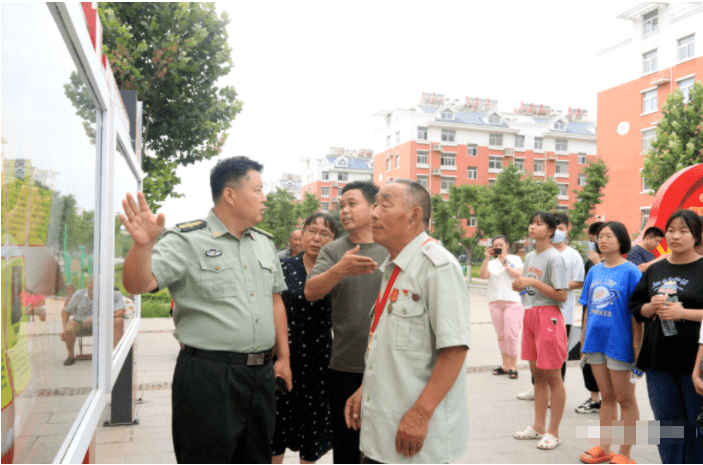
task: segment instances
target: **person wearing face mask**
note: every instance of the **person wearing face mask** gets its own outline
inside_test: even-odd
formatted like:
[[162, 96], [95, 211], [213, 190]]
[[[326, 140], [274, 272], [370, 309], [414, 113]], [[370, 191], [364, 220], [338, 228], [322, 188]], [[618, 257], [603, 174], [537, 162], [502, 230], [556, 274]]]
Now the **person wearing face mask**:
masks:
[[[590, 364], [587, 361], [582, 364], [583, 368], [582, 371], [585, 387], [590, 393], [590, 398], [575, 408], [576, 413], [584, 414], [589, 413], [599, 413], [601, 404], [600, 392]], [[602, 262], [604, 256], [596, 251], [595, 243], [598, 230], [605, 223], [601, 222], [594, 222], [589, 227], [587, 232], [589, 249], [589, 254], [584, 267], [584, 273], [586, 277], [593, 266]], [[582, 305], [582, 332], [586, 330], [583, 324], [586, 319], [587, 305]]]
[[485, 258], [479, 273], [480, 279], [488, 279], [487, 295], [492, 319], [497, 336], [503, 364], [492, 372], [496, 375], [508, 374], [511, 379], [518, 379], [518, 373], [516, 365], [518, 353], [519, 339], [524, 311], [519, 294], [512, 290], [512, 281], [521, 276], [523, 264], [521, 259], [515, 255], [508, 255], [508, 245], [507, 238], [501, 235], [493, 238], [491, 247], [485, 249]]
[[[567, 280], [569, 285], [567, 299], [561, 310], [566, 326], [567, 341], [568, 340], [574, 319], [575, 297], [575, 289], [582, 289], [584, 278], [584, 265], [580, 254], [574, 249], [566, 245], [565, 240], [569, 227], [569, 220], [567, 214], [560, 212], [552, 214], [558, 222], [557, 228], [551, 241], [552, 246], [558, 251], [564, 260], [567, 272]], [[529, 391], [517, 395], [522, 400], [529, 400], [534, 399], [534, 387]], [[565, 378], [566, 366], [566, 360], [561, 369], [561, 374], [563, 380]]]

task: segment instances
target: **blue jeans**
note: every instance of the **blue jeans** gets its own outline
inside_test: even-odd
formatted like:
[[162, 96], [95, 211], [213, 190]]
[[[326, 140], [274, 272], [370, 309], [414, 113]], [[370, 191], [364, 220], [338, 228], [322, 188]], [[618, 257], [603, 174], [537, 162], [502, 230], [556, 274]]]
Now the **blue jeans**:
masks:
[[[696, 418], [700, 408], [703, 397], [696, 393], [690, 374], [679, 376], [666, 372], [655, 371], [648, 368], [646, 374], [647, 388], [650, 402], [655, 419], [660, 422], [662, 436], [658, 449], [662, 463], [703, 463], [703, 438], [698, 431], [696, 424]], [[684, 425], [684, 438], [665, 437], [664, 427], [674, 427]]]

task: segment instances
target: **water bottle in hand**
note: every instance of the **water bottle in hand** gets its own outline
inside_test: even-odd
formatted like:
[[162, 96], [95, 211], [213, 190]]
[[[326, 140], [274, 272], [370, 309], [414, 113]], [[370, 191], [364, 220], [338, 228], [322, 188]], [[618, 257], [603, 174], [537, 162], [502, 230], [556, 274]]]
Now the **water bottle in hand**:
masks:
[[630, 383], [635, 384], [644, 374], [644, 372], [642, 371], [636, 367], [632, 368]]
[[[662, 327], [662, 330], [665, 336], [673, 336], [678, 334], [677, 328], [674, 320], [666, 320], [660, 319]], [[667, 302], [671, 302], [674, 303], [679, 301], [676, 295], [667, 295]]]

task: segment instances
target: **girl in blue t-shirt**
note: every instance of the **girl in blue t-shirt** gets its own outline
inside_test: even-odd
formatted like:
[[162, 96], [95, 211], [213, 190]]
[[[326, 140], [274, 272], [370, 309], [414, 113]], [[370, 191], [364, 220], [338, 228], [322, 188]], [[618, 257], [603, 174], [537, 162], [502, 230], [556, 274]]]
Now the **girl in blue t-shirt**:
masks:
[[604, 427], [610, 428], [617, 419], [618, 403], [621, 411], [621, 420], [627, 426], [635, 426], [639, 413], [634, 388], [634, 384], [630, 383], [630, 372], [634, 368], [642, 336], [641, 324], [635, 322], [629, 311], [628, 302], [642, 275], [637, 266], [622, 257], [630, 251], [631, 243], [626, 227], [621, 222], [606, 222], [600, 228], [597, 234], [596, 251], [605, 255], [605, 261], [591, 268], [585, 280], [580, 303], [589, 307], [583, 325], [581, 344], [583, 355], [591, 366], [602, 398], [600, 411], [601, 443], [580, 456], [583, 463], [631, 463], [630, 451], [635, 438], [626, 438], [617, 455], [610, 451], [610, 441], [603, 441], [606, 431]]

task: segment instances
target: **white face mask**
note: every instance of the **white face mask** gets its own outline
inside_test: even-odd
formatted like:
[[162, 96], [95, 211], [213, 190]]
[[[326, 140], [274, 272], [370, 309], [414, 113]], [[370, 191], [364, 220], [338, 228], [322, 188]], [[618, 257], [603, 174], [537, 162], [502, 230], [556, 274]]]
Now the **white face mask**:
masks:
[[566, 236], [566, 232], [565, 232], [561, 230], [557, 229], [554, 234], [554, 236], [551, 240], [552, 243], [557, 244], [562, 243], [564, 240]]
[[588, 241], [590, 242], [588, 242], [589, 250], [591, 251], [595, 251], [595, 244], [596, 246], [595, 242]]

